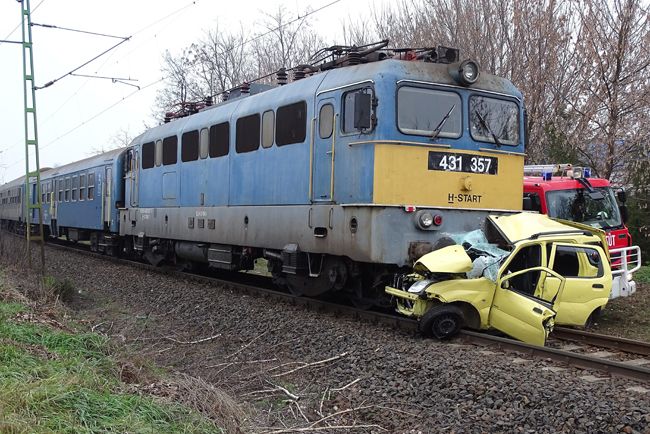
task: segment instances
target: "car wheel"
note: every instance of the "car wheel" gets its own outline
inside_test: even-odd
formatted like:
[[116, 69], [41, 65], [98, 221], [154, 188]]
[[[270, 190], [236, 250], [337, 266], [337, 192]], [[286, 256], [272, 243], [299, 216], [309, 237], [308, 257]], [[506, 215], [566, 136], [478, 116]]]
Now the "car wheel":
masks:
[[433, 336], [439, 339], [445, 339], [457, 334], [464, 325], [464, 317], [462, 311], [457, 306], [443, 304], [429, 309], [423, 316], [420, 322], [420, 329], [422, 333], [428, 336]]

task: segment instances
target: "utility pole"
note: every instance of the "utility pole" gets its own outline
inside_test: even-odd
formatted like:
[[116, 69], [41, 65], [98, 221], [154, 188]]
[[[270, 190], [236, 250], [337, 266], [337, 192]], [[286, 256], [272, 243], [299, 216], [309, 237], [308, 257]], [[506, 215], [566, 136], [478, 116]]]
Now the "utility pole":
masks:
[[[32, 39], [32, 30], [30, 0], [17, 0], [21, 5], [22, 41], [23, 55], [24, 91], [25, 149], [26, 172], [25, 181], [25, 218], [28, 262], [30, 269], [32, 265], [31, 254], [31, 241], [38, 241], [40, 245], [40, 274], [44, 276], [45, 264], [43, 214], [41, 195], [40, 168], [39, 161], [36, 107], [33, 52]], [[32, 219], [36, 218], [38, 214], [38, 231], [37, 235], [32, 235]], [[30, 153], [33, 153], [33, 171], [30, 162]]]

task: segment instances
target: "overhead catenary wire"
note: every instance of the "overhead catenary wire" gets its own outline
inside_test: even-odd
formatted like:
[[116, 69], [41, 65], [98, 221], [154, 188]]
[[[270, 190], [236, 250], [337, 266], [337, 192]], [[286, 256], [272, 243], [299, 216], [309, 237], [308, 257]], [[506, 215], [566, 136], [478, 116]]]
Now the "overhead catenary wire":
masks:
[[128, 39], [128, 37], [125, 37], [107, 34], [83, 30], [64, 27], [54, 25], [46, 24], [41, 24], [32, 22], [31, 25], [45, 28], [61, 30], [69, 31], [97, 36], [112, 38], [121, 39]]
[[[7, 41], [11, 36], [17, 30], [22, 26], [22, 20], [18, 25], [5, 36], [4, 40], [0, 40], [0, 43], [7, 43], [12, 41]], [[36, 10], [47, 0], [41, 0], [41, 2], [33, 8], [32, 8], [31, 12], [32, 16]]]

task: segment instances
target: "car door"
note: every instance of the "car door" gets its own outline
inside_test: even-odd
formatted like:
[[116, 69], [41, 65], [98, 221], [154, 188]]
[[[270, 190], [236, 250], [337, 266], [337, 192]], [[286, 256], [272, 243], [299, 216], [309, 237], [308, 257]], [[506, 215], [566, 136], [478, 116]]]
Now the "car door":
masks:
[[[593, 311], [607, 303], [611, 289], [612, 280], [610, 266], [605, 253], [599, 246], [564, 243], [552, 243], [548, 257], [550, 268], [565, 278], [566, 282], [562, 295], [558, 299], [556, 322], [560, 324], [581, 326], [585, 324]], [[555, 295], [558, 284], [554, 276], [546, 276], [539, 297], [548, 300]]]
[[489, 322], [490, 326], [510, 336], [527, 343], [543, 346], [552, 327], [555, 314], [552, 303], [543, 301], [523, 292], [517, 286], [521, 277], [530, 272], [533, 276], [539, 276], [547, 273], [555, 276], [560, 281], [559, 294], [561, 294], [564, 282], [564, 278], [546, 267], [538, 266], [508, 274], [501, 273], [496, 281], [495, 291], [489, 316]]

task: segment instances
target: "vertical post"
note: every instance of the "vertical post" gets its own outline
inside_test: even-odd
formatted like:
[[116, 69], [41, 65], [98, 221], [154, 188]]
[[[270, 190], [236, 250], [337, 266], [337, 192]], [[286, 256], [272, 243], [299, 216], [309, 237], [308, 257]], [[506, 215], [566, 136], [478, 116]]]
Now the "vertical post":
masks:
[[[34, 69], [31, 24], [30, 0], [19, 0], [21, 7], [22, 39], [23, 55], [24, 99], [25, 141], [25, 165], [26, 169], [25, 182], [25, 218], [28, 262], [31, 269], [31, 241], [40, 241], [40, 274], [44, 274], [45, 266], [43, 214], [41, 195], [40, 168], [38, 146]], [[38, 235], [32, 236], [32, 221], [36, 210], [38, 217]], [[34, 155], [34, 166], [33, 171], [30, 162], [30, 150]]]

